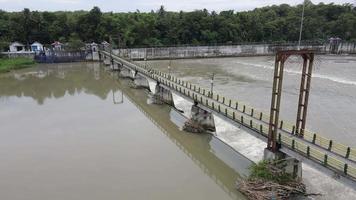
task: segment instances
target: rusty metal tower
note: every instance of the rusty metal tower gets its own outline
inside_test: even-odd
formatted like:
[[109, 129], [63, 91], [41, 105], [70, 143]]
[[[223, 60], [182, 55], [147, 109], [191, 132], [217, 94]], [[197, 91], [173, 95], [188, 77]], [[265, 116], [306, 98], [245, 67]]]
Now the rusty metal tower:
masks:
[[280, 106], [282, 91], [282, 87], [284, 68], [285, 62], [290, 56], [294, 55], [301, 56], [303, 60], [302, 74], [300, 87], [298, 107], [295, 134], [301, 137], [303, 137], [305, 127], [306, 123], [307, 111], [309, 95], [314, 57], [314, 52], [311, 50], [289, 50], [285, 51], [279, 51], [276, 53], [272, 92], [269, 127], [267, 148], [273, 152], [277, 152], [277, 140], [279, 120]]

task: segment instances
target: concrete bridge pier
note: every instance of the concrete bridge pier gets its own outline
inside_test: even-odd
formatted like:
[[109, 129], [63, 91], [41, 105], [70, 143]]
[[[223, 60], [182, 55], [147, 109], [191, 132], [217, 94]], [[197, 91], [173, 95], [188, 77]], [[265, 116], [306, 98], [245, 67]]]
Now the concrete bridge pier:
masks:
[[150, 99], [154, 104], [164, 104], [164, 103], [174, 107], [174, 103], [172, 94], [170, 90], [163, 87], [158, 84], [159, 83], [154, 84], [154, 89], [150, 89], [153, 87], [152, 84], [151, 82], [151, 85], [148, 81], [149, 87], [151, 92]]
[[270, 149], [266, 148], [264, 151], [264, 160], [276, 161], [276, 166], [281, 169], [286, 173], [292, 175], [293, 178], [297, 179], [302, 178], [302, 161], [299, 161], [299, 160], [288, 155], [280, 151], [274, 152], [273, 153]]
[[202, 133], [207, 131], [214, 132], [216, 131], [214, 119], [213, 114], [199, 107], [197, 102], [194, 102], [194, 103], [191, 108], [191, 116], [189, 120], [185, 122], [184, 127], [183, 125], [183, 130], [190, 132], [197, 133]]
[[141, 75], [140, 74], [136, 74], [134, 80], [135, 88], [145, 88], [149, 89], [149, 84], [147, 79]]
[[110, 65], [110, 69], [113, 71], [120, 71], [121, 66], [122, 67], [120, 63], [117, 63], [112, 60]]
[[128, 78], [134, 80], [135, 76], [136, 76], [136, 72], [130, 69], [125, 67], [121, 67], [119, 71], [119, 77], [126, 78]]
[[111, 65], [111, 61], [110, 57], [104, 55], [103, 57], [103, 61], [106, 66], [107, 66]]
[[94, 61], [99, 61], [100, 60], [99, 57], [99, 53], [97, 52], [92, 52], [91, 54], [93, 62]]

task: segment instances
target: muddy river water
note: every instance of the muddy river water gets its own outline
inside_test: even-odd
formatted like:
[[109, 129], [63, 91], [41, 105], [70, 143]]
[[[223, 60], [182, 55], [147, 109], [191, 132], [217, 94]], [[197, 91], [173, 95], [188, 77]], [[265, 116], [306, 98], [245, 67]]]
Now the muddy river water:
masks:
[[[25, 200], [52, 199], [56, 200], [93, 199], [206, 199], [245, 199], [235, 188], [235, 180], [248, 174], [248, 167], [252, 162], [215, 137], [207, 134], [199, 135], [180, 131], [185, 118], [178, 112], [169, 106], [151, 104], [147, 90], [131, 88], [132, 82], [126, 79], [119, 79], [116, 74], [110, 72], [98, 63], [64, 64], [38, 65], [33, 68], [0, 75], [0, 166], [0, 199]], [[316, 60], [309, 109], [307, 127], [312, 130], [350, 146], [356, 147], [356, 103], [356, 57], [318, 56]], [[162, 71], [169, 72], [188, 81], [210, 88], [210, 75], [215, 74], [214, 91], [267, 112], [270, 105], [273, 67], [273, 57], [232, 58], [177, 60], [150, 61], [146, 63]], [[283, 91], [281, 117], [292, 123], [295, 119], [300, 77], [299, 59], [292, 57], [287, 64]], [[345, 190], [342, 185], [336, 186], [315, 171], [306, 167], [305, 174], [320, 185], [317, 191], [335, 193], [346, 195], [350, 190]], [[335, 195], [341, 199], [349, 199], [349, 196]], [[248, 151], [250, 139], [245, 139]], [[334, 195], [325, 199], [334, 199]]]
[[78, 63], [74, 64], [65, 64], [39, 65], [34, 68], [0, 75], [0, 199], [13, 200], [28, 200], [49, 199], [53, 200], [104, 199], [205, 199], [245, 199], [234, 187], [236, 179], [247, 173], [247, 168], [251, 162], [212, 136], [191, 134], [181, 131], [182, 116], [173, 109], [165, 105], [148, 104], [148, 91], [130, 88], [130, 80], [118, 80], [117, 76], [107, 71], [97, 63]]

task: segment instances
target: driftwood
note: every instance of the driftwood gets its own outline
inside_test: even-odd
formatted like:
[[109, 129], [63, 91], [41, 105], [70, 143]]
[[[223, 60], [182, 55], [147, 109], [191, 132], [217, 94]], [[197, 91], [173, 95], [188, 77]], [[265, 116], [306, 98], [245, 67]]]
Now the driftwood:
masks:
[[[238, 190], [245, 195], [248, 199], [255, 200], [269, 200], [273, 199], [278, 200], [285, 200], [290, 199], [291, 196], [313, 196], [320, 195], [322, 194], [307, 193], [305, 184], [299, 180], [291, 179], [289, 181], [281, 183], [275, 180], [268, 180], [261, 178], [256, 177], [252, 178], [251, 177], [247, 180], [239, 180], [236, 185]], [[281, 163], [274, 162], [273, 163], [269, 163], [265, 166], [267, 171], [271, 173], [273, 177], [281, 177], [286, 174], [277, 166], [275, 166]]]
[[244, 180], [246, 181], [241, 181], [237, 183], [237, 186], [238, 190], [248, 197], [248, 199], [258, 200], [262, 200], [281, 199], [285, 200], [289, 199], [291, 195], [301, 195], [306, 196], [317, 195], [321, 195], [319, 194], [308, 194], [306, 191], [305, 185], [302, 183], [297, 181], [288, 183], [283, 185], [273, 182], [269, 181], [253, 180]]
[[203, 133], [205, 131], [204, 127], [197, 122], [193, 120], [189, 120], [184, 123], [183, 130], [184, 130], [188, 132], [195, 133]]

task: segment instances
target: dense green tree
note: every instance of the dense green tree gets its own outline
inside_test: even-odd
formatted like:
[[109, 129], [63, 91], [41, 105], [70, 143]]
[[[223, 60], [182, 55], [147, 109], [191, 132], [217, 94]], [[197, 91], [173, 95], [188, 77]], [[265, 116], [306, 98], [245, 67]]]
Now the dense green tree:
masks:
[[[71, 43], [75, 46], [82, 45], [82, 42], [93, 42], [110, 41], [122, 47], [175, 45], [190, 44], [213, 44], [251, 42], [281, 42], [298, 40], [302, 9], [303, 5], [292, 6], [284, 4], [258, 8], [250, 11], [236, 12], [229, 10], [218, 13], [204, 9], [191, 12], [168, 12], [162, 5], [158, 10], [145, 13], [139, 11], [126, 13], [103, 13], [97, 6], [89, 11], [61, 12], [41, 12], [25, 9], [21, 12], [10, 12], [0, 11], [0, 48], [4, 49], [10, 41], [18, 41], [27, 44], [37, 41], [45, 44], [49, 44], [57, 40]], [[348, 41], [356, 41], [356, 10], [353, 4], [338, 5], [321, 3], [316, 5], [307, 0], [305, 10], [305, 17], [302, 41], [326, 41], [331, 37], [338, 37]]]

